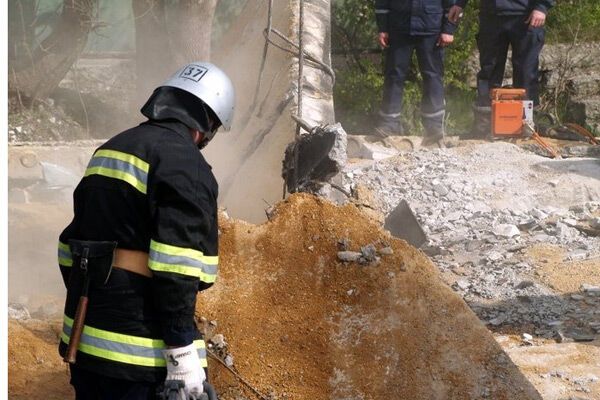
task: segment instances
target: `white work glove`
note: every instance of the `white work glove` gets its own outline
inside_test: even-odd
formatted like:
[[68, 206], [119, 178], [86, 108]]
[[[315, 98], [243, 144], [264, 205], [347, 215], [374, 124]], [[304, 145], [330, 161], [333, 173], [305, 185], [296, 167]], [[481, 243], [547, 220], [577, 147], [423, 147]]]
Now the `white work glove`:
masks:
[[200, 361], [197, 350], [193, 343], [188, 346], [177, 348], [163, 350], [163, 354], [166, 360], [167, 366], [167, 373], [166, 380], [179, 380], [184, 381], [185, 385], [184, 390], [187, 398], [191, 395], [198, 397], [203, 393], [203, 383], [206, 379], [205, 373]]

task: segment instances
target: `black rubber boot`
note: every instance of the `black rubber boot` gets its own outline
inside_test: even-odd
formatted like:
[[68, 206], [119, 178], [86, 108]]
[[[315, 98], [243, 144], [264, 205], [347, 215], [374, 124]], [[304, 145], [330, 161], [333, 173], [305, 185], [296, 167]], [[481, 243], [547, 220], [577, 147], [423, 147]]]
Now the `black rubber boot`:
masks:
[[421, 145], [424, 147], [443, 147], [443, 140], [445, 135], [444, 128], [444, 120], [445, 110], [441, 110], [434, 113], [421, 113], [423, 127], [425, 131]]
[[492, 138], [491, 127], [491, 107], [487, 106], [478, 106], [474, 105], [473, 110], [474, 120], [472, 128], [466, 138], [471, 139], [488, 139], [488, 140]]

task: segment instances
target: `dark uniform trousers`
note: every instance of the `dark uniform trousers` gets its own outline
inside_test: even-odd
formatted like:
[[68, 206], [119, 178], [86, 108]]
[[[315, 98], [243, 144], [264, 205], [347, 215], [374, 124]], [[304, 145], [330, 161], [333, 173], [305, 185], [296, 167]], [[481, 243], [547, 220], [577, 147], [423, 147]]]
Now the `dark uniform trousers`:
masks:
[[535, 105], [539, 104], [539, 56], [544, 43], [544, 27], [531, 28], [524, 22], [529, 15], [514, 15], [502, 16], [481, 14], [480, 19], [480, 28], [477, 40], [478, 47], [480, 54], [480, 70], [477, 76], [477, 106], [490, 106], [490, 90], [497, 87], [501, 87], [509, 45], [512, 49], [513, 87], [526, 89], [528, 98], [533, 101]]
[[443, 62], [444, 52], [443, 48], [436, 45], [440, 34], [424, 35], [416, 35], [402, 34], [390, 32], [390, 45], [387, 50], [385, 70], [385, 76], [381, 114], [382, 122], [391, 127], [399, 121], [400, 113], [402, 108], [404, 87], [410, 68], [413, 51], [415, 51], [423, 82], [421, 109], [424, 124], [433, 118], [427, 116], [433, 115], [435, 120], [442, 119], [445, 106], [443, 81], [444, 67]]
[[75, 367], [71, 367], [71, 384], [74, 388], [76, 393], [76, 400], [156, 400], [157, 383], [137, 382], [113, 378], [91, 372]]

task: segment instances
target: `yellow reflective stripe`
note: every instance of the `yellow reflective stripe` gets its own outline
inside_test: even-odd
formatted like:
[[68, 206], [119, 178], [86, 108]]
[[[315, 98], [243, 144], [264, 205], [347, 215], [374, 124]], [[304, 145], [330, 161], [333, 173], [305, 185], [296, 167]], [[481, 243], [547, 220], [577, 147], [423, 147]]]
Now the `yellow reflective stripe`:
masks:
[[200, 251], [193, 249], [180, 247], [157, 242], [151, 239], [148, 265], [151, 270], [158, 271], [176, 273], [184, 275], [196, 277], [206, 283], [214, 283], [216, 279], [218, 267], [218, 256], [206, 256]]
[[70, 247], [66, 244], [63, 243], [59, 241], [58, 244], [58, 264], [67, 267], [72, 267], [73, 263]]
[[170, 272], [199, 278], [202, 281], [206, 283], [214, 283], [216, 280], [216, 275], [212, 275], [204, 273], [203, 271], [197, 268], [193, 267], [187, 267], [180, 265], [167, 264], [161, 263], [151, 260], [149, 260], [149, 268], [154, 271]]
[[[166, 363], [160, 351], [166, 347], [165, 343], [161, 340], [127, 335], [103, 330], [84, 325], [81, 341], [78, 347], [78, 351], [114, 361], [136, 365], [152, 367], [165, 367]], [[61, 339], [64, 343], [68, 344], [70, 340], [69, 336], [73, 323], [72, 319], [64, 314], [64, 324]], [[205, 343], [203, 340], [194, 340], [194, 344], [199, 354], [201, 366], [206, 367], [207, 365]], [[151, 354], [160, 356], [152, 358]], [[140, 346], [138, 347], [126, 347], [128, 346]], [[137, 356], [135, 353], [142, 354]], [[117, 343], [117, 345], [110, 343]]]
[[206, 256], [200, 251], [188, 248], [184, 248], [166, 244], [158, 242], [151, 240], [150, 248], [159, 252], [167, 254], [173, 256], [179, 256], [186, 257], [201, 261], [205, 264], [210, 265], [218, 265], [218, 256]]
[[119, 151], [102, 149], [95, 152], [89, 163], [84, 176], [96, 175], [100, 175], [125, 181], [144, 194], [147, 192], [147, 182], [148, 178], [149, 164], [141, 159], [131, 154]]
[[91, 167], [87, 168], [84, 176], [87, 177], [87, 176], [96, 174], [108, 177], [122, 180], [132, 185], [138, 190], [144, 194], [148, 193], [147, 192], [147, 185], [140, 181], [138, 179], [131, 175], [122, 171], [112, 169], [104, 167]]
[[[166, 365], [164, 358], [153, 358], [130, 355], [99, 348], [95, 346], [79, 342], [78, 351], [95, 356], [119, 362], [150, 367], [165, 367]], [[68, 345], [70, 340], [70, 338], [63, 332], [60, 337], [64, 343]], [[89, 327], [85, 326], [84, 328], [84, 332]]]
[[[122, 343], [154, 348], [165, 348], [165, 343], [161, 340], [121, 334], [90, 327], [86, 325], [83, 332], [92, 336], [117, 342]], [[65, 315], [64, 320], [67, 326], [72, 327], [74, 320]]]
[[94, 152], [94, 157], [105, 157], [117, 159], [131, 164], [147, 173], [149, 170], [149, 164], [141, 159], [133, 155], [119, 151], [102, 149]]

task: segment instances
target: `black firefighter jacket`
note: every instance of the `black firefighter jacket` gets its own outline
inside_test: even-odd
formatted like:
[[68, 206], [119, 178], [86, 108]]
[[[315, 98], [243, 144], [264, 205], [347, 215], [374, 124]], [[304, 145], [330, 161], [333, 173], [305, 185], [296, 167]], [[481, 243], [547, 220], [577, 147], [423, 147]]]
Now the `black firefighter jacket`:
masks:
[[412, 35], [430, 35], [442, 33], [453, 34], [456, 29], [456, 25], [449, 22], [447, 18], [447, 14], [450, 8], [454, 4], [454, 0], [376, 0], [375, 5], [375, 11], [379, 32], [387, 32], [391, 34], [398, 33]]
[[[556, 0], [480, 0], [480, 10], [481, 14], [506, 16], [515, 15], [529, 15], [533, 10], [537, 10], [547, 14], [548, 10], [554, 6]], [[468, 0], [458, 0], [456, 4], [463, 8], [467, 5]]]
[[[119, 248], [141, 251], [149, 253], [148, 266], [154, 276], [148, 277], [114, 267], [107, 283], [90, 287], [88, 308], [83, 334], [77, 356], [77, 367], [111, 377], [135, 381], [158, 382], [165, 378], [166, 366], [162, 351], [167, 346], [184, 346], [195, 342], [202, 366], [206, 366], [206, 350], [194, 322], [195, 305], [197, 292], [210, 286], [215, 281], [218, 263], [217, 184], [210, 167], [198, 150], [188, 132], [188, 128], [180, 122], [153, 122], [149, 121], [115, 136], [97, 149], [89, 162], [85, 175], [74, 191], [74, 218], [60, 235], [58, 253], [60, 269], [67, 285], [74, 270], [74, 257], [68, 244], [70, 239], [94, 241], [116, 241]], [[69, 338], [80, 288], [76, 287], [68, 291], [59, 353], [64, 354]]]

